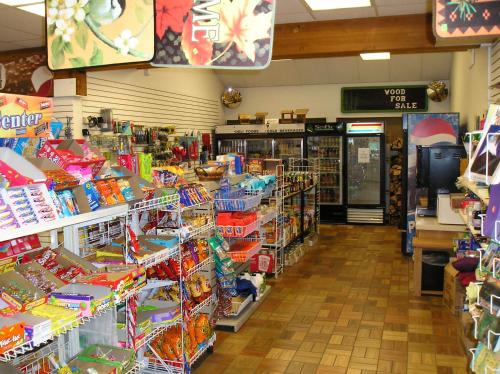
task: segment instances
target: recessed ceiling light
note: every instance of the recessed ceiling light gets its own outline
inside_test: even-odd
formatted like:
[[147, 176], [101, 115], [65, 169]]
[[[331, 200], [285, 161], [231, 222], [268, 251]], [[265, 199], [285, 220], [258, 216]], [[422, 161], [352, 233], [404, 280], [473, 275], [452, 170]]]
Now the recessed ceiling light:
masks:
[[371, 7], [371, 0], [305, 0], [308, 6], [314, 11], [326, 10], [341, 9], [349, 8], [366, 7]]
[[381, 52], [377, 53], [361, 53], [360, 55], [362, 59], [366, 61], [373, 60], [388, 60], [392, 57], [391, 56], [390, 52]]
[[45, 5], [44, 3], [40, 3], [38, 4], [34, 4], [30, 5], [20, 6], [17, 8], [43, 17], [45, 16]]

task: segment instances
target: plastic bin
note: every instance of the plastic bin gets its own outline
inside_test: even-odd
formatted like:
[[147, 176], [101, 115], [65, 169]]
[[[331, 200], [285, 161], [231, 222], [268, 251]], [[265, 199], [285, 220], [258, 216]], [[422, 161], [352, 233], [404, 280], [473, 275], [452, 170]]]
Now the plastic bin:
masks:
[[443, 291], [444, 279], [444, 269], [446, 265], [449, 261], [450, 255], [445, 252], [428, 251], [424, 251], [422, 257], [422, 290], [435, 291]]

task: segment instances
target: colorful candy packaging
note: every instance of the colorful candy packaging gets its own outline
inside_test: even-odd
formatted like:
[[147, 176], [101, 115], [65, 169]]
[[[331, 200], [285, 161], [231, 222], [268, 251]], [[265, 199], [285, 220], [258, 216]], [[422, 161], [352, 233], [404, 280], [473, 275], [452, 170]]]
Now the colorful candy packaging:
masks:
[[124, 179], [119, 179], [117, 182], [120, 190], [122, 194], [126, 201], [130, 201], [135, 200], [135, 196], [132, 188], [128, 180]]
[[109, 179], [107, 182], [116, 198], [119, 203], [123, 203], [127, 201], [125, 199], [124, 197], [116, 180], [117, 179]]
[[100, 208], [101, 204], [100, 205], [100, 200], [101, 196], [92, 182], [88, 182], [82, 185], [82, 186], [88, 201], [91, 210], [94, 211]]

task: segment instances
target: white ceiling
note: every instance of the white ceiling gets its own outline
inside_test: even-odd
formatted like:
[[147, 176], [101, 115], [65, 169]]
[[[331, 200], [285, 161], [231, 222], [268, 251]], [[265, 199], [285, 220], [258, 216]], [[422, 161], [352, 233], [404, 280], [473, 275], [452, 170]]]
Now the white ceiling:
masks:
[[[425, 13], [431, 11], [431, 0], [371, 0], [373, 6], [368, 8], [340, 9], [342, 10], [311, 12], [302, 0], [276, 0], [277, 6], [276, 23], [307, 22], [340, 19], [347, 19], [396, 15]], [[0, 3], [0, 51], [39, 47], [45, 45], [44, 22], [43, 18]]]
[[312, 12], [305, 4], [304, 0], [277, 0], [276, 23], [281, 24], [285, 23], [306, 22], [331, 20], [376, 17], [399, 15], [431, 13], [432, 9], [432, 0], [371, 0], [372, 7], [320, 11]]
[[424, 81], [439, 79], [446, 80], [450, 78], [452, 58], [453, 53], [429, 53], [421, 54], [393, 55], [390, 60], [380, 61], [363, 61], [359, 56], [351, 57], [322, 58], [316, 59], [287, 60], [273, 61], [266, 70], [240, 72], [224, 70], [215, 72], [223, 84], [222, 85], [241, 88], [250, 87], [280, 86], [295, 85], [362, 83]]
[[0, 51], [12, 50], [39, 47], [45, 45], [44, 37], [44, 18], [12, 7], [0, 4]]

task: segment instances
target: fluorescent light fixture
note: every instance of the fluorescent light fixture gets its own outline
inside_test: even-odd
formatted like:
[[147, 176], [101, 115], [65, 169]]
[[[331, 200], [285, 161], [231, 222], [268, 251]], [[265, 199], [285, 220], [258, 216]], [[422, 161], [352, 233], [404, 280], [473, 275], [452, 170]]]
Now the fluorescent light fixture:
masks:
[[376, 53], [361, 53], [360, 55], [362, 59], [366, 61], [375, 60], [388, 60], [392, 57], [391, 56], [390, 52], [380, 52]]
[[312, 11], [329, 10], [350, 8], [367, 7], [371, 7], [371, 0], [305, 0], [308, 5]]
[[45, 15], [45, 4], [43, 3], [40, 3], [36, 4], [22, 6], [20, 6], [17, 8], [25, 11], [28, 12], [44, 17]]

